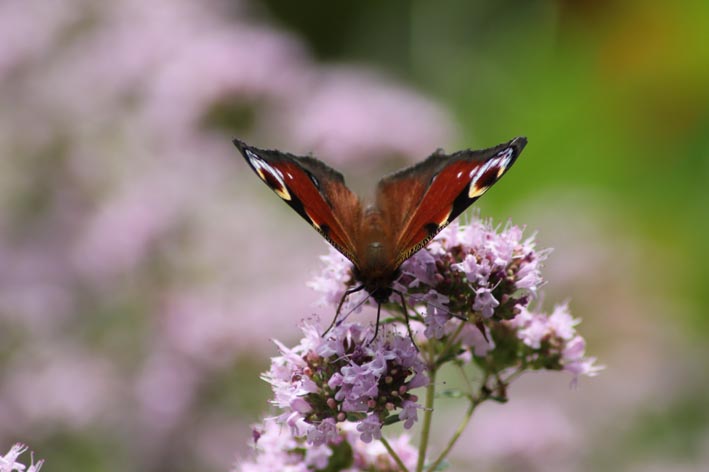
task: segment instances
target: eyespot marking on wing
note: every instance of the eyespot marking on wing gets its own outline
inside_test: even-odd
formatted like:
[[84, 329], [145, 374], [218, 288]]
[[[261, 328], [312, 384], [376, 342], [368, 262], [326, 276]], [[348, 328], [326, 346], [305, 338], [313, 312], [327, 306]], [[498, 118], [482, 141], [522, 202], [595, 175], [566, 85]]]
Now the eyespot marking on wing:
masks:
[[[245, 149], [246, 154], [252, 167], [262, 180], [281, 198], [285, 200], [291, 200], [291, 196], [286, 186], [282, 172], [278, 169], [272, 166], [249, 149]], [[293, 178], [289, 173], [289, 178]]]
[[479, 167], [471, 171], [469, 175], [471, 179], [468, 195], [471, 199], [479, 197], [487, 191], [505, 172], [515, 151], [511, 147], [505, 149]]
[[429, 236], [432, 236], [436, 234], [441, 226], [444, 224], [429, 223], [425, 225], [424, 224], [424, 229]]

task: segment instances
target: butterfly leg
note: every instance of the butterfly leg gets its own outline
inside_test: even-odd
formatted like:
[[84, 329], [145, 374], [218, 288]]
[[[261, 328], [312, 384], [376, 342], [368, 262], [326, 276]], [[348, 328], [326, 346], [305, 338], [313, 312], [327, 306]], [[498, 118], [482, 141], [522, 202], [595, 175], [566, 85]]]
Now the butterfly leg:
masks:
[[409, 337], [412, 343], [418, 352], [419, 349], [413, 337], [410, 325], [410, 320], [408, 314], [408, 309], [403, 292], [395, 291], [399, 296], [401, 300], [403, 313], [404, 313], [405, 320]]
[[360, 291], [364, 289], [364, 285], [360, 285], [360, 286], [348, 289], [344, 293], [340, 300], [334, 317], [329, 327], [325, 330], [321, 336], [323, 337], [334, 327], [336, 323], [342, 307], [347, 297], [352, 294]]
[[367, 344], [368, 347], [377, 337], [380, 322], [381, 304], [378, 304], [377, 313], [377, 315], [375, 327], [375, 332], [372, 338]]

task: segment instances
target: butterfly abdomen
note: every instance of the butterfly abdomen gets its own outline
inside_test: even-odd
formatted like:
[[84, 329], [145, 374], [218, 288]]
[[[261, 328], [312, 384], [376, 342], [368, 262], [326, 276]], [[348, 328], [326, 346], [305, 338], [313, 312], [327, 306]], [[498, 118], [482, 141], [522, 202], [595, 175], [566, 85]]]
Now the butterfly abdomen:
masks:
[[388, 299], [391, 292], [391, 286], [396, 276], [396, 267], [392, 265], [394, 258], [394, 248], [393, 235], [381, 210], [375, 205], [368, 205], [362, 213], [357, 230], [357, 241], [356, 252], [358, 257], [354, 269], [355, 279], [363, 285], [367, 291], [380, 303]]

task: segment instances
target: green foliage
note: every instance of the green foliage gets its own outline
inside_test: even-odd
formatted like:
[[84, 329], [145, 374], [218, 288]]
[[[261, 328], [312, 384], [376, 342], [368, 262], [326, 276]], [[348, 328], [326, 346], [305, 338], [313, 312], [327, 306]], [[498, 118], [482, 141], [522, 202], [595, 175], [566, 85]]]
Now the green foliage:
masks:
[[331, 447], [333, 452], [329, 459], [328, 464], [321, 472], [337, 472], [352, 466], [353, 462], [354, 462], [353, 453], [351, 446], [348, 441], [342, 441], [342, 442]]
[[594, 459], [593, 464], [600, 469], [610, 466], [617, 468], [625, 464], [650, 463], [662, 458], [684, 464], [693, 464], [700, 460], [705, 450], [705, 440], [709, 415], [709, 403], [705, 395], [698, 395], [694, 392], [687, 392], [668, 405], [655, 409], [644, 408], [634, 411], [628, 424], [623, 428], [620, 438], [614, 435], [612, 443], [605, 439], [600, 440], [601, 446], [600, 452]]

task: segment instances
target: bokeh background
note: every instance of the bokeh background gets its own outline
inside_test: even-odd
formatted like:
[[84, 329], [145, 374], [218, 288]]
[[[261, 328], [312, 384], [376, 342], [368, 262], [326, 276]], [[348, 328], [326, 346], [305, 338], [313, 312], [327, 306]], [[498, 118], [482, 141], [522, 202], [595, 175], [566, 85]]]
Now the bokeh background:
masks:
[[[600, 376], [569, 389], [569, 377], [548, 374], [524, 377], [510, 389], [511, 403], [483, 407], [453, 455], [454, 470], [507, 471], [692, 471], [709, 470], [709, 289], [709, 5], [706, 1], [606, 0], [359, 1], [115, 0], [2, 0], [0, 8], [0, 451], [17, 441], [27, 442], [51, 471], [226, 471], [235, 458], [248, 453], [249, 425], [267, 411], [268, 386], [257, 378], [276, 351], [269, 339], [296, 340], [298, 322], [316, 312], [329, 319], [305, 284], [318, 269], [326, 244], [254, 177], [230, 143], [232, 137], [301, 154], [314, 153], [345, 173], [353, 187], [366, 193], [384, 173], [424, 158], [436, 149], [481, 148], [525, 134], [530, 142], [517, 166], [479, 204], [483, 216], [527, 225], [543, 246], [556, 248], [546, 265], [545, 308], [568, 299], [593, 352], [607, 368]], [[451, 399], [440, 402], [439, 429], [463, 407]]]

